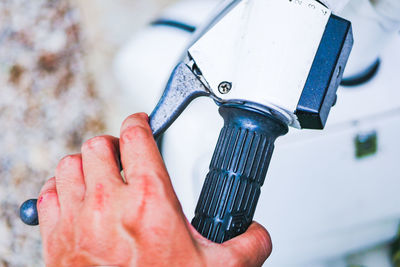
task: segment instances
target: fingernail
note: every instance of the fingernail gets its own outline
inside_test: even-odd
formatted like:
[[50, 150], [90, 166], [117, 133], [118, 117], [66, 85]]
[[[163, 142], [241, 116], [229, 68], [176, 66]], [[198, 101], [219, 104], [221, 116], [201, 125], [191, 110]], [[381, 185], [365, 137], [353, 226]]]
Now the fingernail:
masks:
[[115, 152], [115, 157], [117, 165], [118, 167], [119, 165], [120, 174], [122, 179], [125, 184], [127, 184], [127, 182], [124, 174], [123, 167], [121, 161], [120, 154], [116, 153]]
[[117, 165], [118, 166], [120, 171], [123, 171], [122, 163], [121, 162], [120, 155], [116, 153], [115, 152], [115, 157]]
[[122, 179], [125, 184], [128, 184], [124, 174], [124, 171], [123, 170], [120, 172], [121, 176]]

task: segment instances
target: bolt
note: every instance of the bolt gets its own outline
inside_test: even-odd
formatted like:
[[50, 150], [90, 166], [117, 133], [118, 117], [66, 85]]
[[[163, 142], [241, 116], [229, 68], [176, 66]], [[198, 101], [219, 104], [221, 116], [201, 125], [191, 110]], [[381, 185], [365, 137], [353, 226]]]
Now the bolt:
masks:
[[220, 83], [220, 85], [218, 87], [219, 92], [222, 94], [227, 94], [231, 91], [232, 87], [232, 83], [224, 81], [225, 82]]

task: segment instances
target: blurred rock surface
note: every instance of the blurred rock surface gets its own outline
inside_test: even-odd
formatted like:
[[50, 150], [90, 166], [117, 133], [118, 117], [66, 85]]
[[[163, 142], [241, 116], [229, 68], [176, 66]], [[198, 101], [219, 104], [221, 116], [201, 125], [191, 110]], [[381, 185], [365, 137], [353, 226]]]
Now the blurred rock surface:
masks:
[[19, 266], [43, 266], [39, 228], [26, 226], [19, 220], [18, 213], [19, 205], [28, 198], [36, 198], [43, 183], [52, 176], [58, 161], [67, 154], [79, 152], [82, 142], [93, 136], [100, 134], [117, 134], [120, 123], [129, 111], [129, 107], [120, 107], [119, 100], [122, 96], [112, 77], [112, 61], [117, 50], [138, 29], [156, 15], [159, 9], [174, 0], [95, 0], [80, 1], [76, 0], [1, 0], [0, 5], [0, 122], [2, 129], [0, 137], [0, 267]]
[[82, 41], [81, 28], [78, 11], [66, 1], [58, 0], [2, 0], [0, 5], [0, 124], [2, 129], [0, 135], [0, 266], [43, 266], [38, 228], [30, 228], [22, 224], [17, 215], [20, 204], [27, 198], [35, 198], [44, 182], [53, 175], [53, 171], [59, 159], [65, 154], [79, 152], [82, 141], [93, 135], [104, 132], [106, 128], [103, 110], [104, 101], [96, 89], [93, 75], [86, 70], [84, 56], [86, 52]]

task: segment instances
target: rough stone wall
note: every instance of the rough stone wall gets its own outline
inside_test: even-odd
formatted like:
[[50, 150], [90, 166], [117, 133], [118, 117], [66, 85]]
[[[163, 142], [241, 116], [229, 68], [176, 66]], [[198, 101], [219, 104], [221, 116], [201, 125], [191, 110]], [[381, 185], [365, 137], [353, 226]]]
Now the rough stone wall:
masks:
[[85, 50], [82, 42], [81, 27], [77, 10], [64, 0], [1, 0], [0, 5], [0, 175], [0, 266], [43, 266], [38, 228], [23, 225], [18, 216], [19, 205], [28, 197], [35, 198], [44, 182], [51, 177], [58, 161], [65, 154], [79, 152], [82, 141], [105, 130], [106, 125], [103, 116], [103, 101], [96, 88], [93, 76], [87, 72], [84, 59]]
[[78, 153], [82, 142], [93, 136], [104, 133], [117, 135], [120, 123], [129, 112], [129, 107], [121, 107], [119, 100], [122, 96], [114, 81], [112, 67], [113, 59], [118, 48], [138, 30], [156, 15], [162, 7], [176, 0], [0, 0], [0, 197], [0, 267], [18, 266], [43, 266], [39, 228], [25, 226], [18, 218], [19, 205], [28, 198], [36, 198], [43, 183], [54, 175], [54, 170], [59, 160], [67, 154]]

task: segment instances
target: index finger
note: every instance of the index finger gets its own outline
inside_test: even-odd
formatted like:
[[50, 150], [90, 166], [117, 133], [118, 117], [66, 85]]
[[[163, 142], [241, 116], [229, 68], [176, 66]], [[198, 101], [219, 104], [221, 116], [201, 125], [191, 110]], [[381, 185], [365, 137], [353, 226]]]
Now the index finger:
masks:
[[152, 131], [148, 122], [148, 116], [144, 113], [140, 113], [129, 116], [123, 123], [121, 128], [120, 143], [121, 159], [126, 180], [128, 184], [134, 183], [136, 181], [145, 177], [156, 177], [168, 181], [169, 179], [166, 169], [159, 151], [153, 136]]

